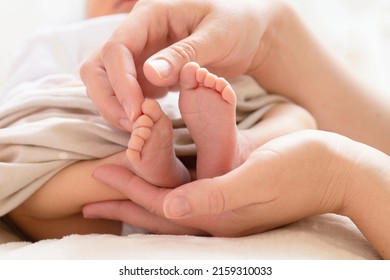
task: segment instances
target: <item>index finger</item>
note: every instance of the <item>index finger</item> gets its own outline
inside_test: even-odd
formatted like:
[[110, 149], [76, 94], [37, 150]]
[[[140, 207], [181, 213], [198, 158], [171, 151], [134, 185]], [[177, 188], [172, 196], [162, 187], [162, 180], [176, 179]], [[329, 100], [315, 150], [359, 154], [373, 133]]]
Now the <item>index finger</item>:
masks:
[[144, 97], [138, 81], [134, 58], [132, 51], [119, 41], [115, 40], [116, 41], [107, 41], [102, 50], [102, 59], [109, 83], [120, 105], [131, 123], [133, 123], [141, 114], [141, 107]]
[[126, 19], [116, 30], [108, 41], [106, 42], [101, 51], [101, 60], [103, 64], [110, 84], [114, 93], [125, 112], [128, 119], [132, 122], [141, 115], [141, 105], [144, 100], [144, 95], [138, 81], [136, 62], [137, 63], [143, 64], [141, 54], [146, 51], [147, 44], [151, 44], [148, 40], [151, 22], [155, 16], [148, 15], [150, 13], [147, 9], [137, 8], [137, 5]]
[[144, 99], [142, 91], [137, 80], [137, 74], [135, 62], [135, 57], [142, 52], [146, 44], [148, 31], [146, 28], [147, 24], [143, 20], [144, 17], [142, 11], [131, 13], [127, 19], [119, 26], [105, 45], [104, 45], [87, 60], [80, 69], [80, 75], [87, 89], [88, 94], [95, 104], [100, 112], [109, 122], [117, 127], [132, 131], [131, 123], [141, 114], [141, 105]]
[[119, 102], [111, 86], [100, 55], [100, 50], [92, 55], [83, 65], [80, 70], [80, 75], [83, 82], [86, 87], [87, 93], [97, 108], [100, 114], [110, 123], [118, 128], [130, 131], [132, 128], [125, 112]]
[[83, 207], [83, 213], [85, 218], [96, 218], [114, 220], [120, 221], [139, 228], [147, 230], [148, 232], [166, 234], [170, 234], [205, 235], [205, 232], [186, 226], [177, 224], [163, 217], [157, 216], [152, 214], [140, 206], [130, 201], [106, 201], [87, 205]]

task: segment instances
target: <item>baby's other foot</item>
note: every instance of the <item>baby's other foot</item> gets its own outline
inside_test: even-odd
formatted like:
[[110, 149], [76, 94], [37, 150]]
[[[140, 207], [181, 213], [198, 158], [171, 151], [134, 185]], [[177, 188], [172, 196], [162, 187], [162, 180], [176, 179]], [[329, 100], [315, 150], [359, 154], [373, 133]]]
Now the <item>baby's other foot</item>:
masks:
[[142, 105], [142, 115], [134, 122], [134, 128], [129, 141], [126, 154], [130, 165], [130, 170], [150, 183], [162, 187], [176, 187], [182, 184], [190, 181], [189, 172], [179, 159], [175, 155], [173, 144], [173, 131], [171, 122], [162, 110], [159, 104], [154, 100], [146, 99]]

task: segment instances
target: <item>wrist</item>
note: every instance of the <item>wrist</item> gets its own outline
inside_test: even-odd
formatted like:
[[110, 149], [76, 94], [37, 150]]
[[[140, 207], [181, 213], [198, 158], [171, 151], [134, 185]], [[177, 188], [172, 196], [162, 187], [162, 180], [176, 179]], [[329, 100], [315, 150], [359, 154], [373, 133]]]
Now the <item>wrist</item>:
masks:
[[[297, 10], [292, 5], [284, 3], [279, 6], [274, 13], [270, 15], [263, 35], [259, 44], [257, 53], [250, 68], [249, 75], [253, 76], [261, 86], [270, 92], [280, 94], [311, 111], [318, 101], [312, 100], [313, 93], [317, 96], [318, 85], [323, 85], [324, 81], [328, 81], [333, 76], [337, 66], [334, 65], [334, 60], [323, 46], [320, 41], [311, 30]], [[324, 90], [320, 90], [325, 92], [325, 96], [329, 93]]]
[[259, 24], [265, 29], [263, 35], [261, 36], [257, 51], [248, 70], [248, 74], [254, 77], [263, 86], [267, 87], [268, 90], [274, 91], [272, 78], [281, 70], [282, 65], [286, 63], [288, 67], [288, 62], [283, 60], [289, 60], [294, 56], [285, 56], [281, 61], [281, 54], [293, 52], [290, 42], [295, 42], [298, 40], [297, 35], [302, 33], [302, 24], [298, 14], [292, 6], [284, 2], [278, 2], [271, 12], [264, 15], [262, 11], [258, 11], [263, 19]]
[[364, 212], [372, 212], [371, 208], [375, 208], [375, 201], [382, 195], [389, 192], [390, 180], [390, 157], [380, 151], [360, 143], [357, 143], [356, 149], [360, 151], [358, 157], [353, 159], [349, 159], [351, 162], [353, 170], [350, 175], [350, 181], [348, 185], [348, 191], [343, 201], [343, 209], [342, 214], [356, 220], [359, 220], [365, 216]]
[[388, 259], [390, 258], [390, 222], [389, 218], [390, 212], [390, 157], [383, 153], [370, 147], [361, 144], [360, 151], [363, 151], [360, 157], [354, 162], [354, 171], [351, 175], [351, 180], [348, 192], [344, 200], [344, 205], [343, 210], [340, 214], [347, 216], [351, 219], [367, 239], [382, 257]]

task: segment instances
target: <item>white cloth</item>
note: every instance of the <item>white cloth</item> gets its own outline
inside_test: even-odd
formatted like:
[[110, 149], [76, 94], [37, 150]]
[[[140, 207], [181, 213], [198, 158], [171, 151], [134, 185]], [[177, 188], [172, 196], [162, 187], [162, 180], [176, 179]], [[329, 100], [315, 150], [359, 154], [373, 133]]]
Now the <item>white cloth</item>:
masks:
[[120, 259], [157, 260], [162, 259], [173, 260], [184, 259], [182, 260], [198, 259], [202, 260], [255, 259], [281, 260], [294, 259], [316, 259], [363, 260], [380, 258], [350, 220], [344, 217], [329, 214], [305, 219], [296, 223], [264, 233], [238, 238], [227, 238], [184, 236], [133, 234], [121, 237], [110, 235], [71, 235], [58, 240], [46, 240], [35, 243], [25, 242], [10, 242], [6, 244], [0, 245], [0, 259], [8, 260], [55, 259], [60, 260], [79, 259], [109, 259], [116, 260]]
[[[65, 167], [79, 160], [104, 157], [122, 150], [128, 135], [122, 132], [113, 130], [97, 113], [95, 108], [87, 96], [83, 87], [62, 87], [62, 85], [72, 82], [80, 82], [78, 71], [79, 67], [92, 51], [105, 41], [122, 19], [123, 15], [96, 19], [68, 25], [49, 28], [33, 35], [21, 50], [12, 67], [4, 92], [1, 96], [0, 113], [0, 216], [5, 214], [20, 204], [54, 175]], [[92, 153], [88, 147], [92, 142], [100, 147]]]
[[4, 89], [3, 93], [0, 97], [0, 101], [6, 101], [12, 96], [25, 89], [38, 89], [56, 87], [60, 84], [72, 81], [79, 81], [79, 68], [89, 55], [106, 41], [121, 21], [125, 18], [123, 14], [114, 16], [102, 17], [66, 25], [48, 27], [33, 34], [28, 38], [23, 46], [19, 51], [11, 65]]

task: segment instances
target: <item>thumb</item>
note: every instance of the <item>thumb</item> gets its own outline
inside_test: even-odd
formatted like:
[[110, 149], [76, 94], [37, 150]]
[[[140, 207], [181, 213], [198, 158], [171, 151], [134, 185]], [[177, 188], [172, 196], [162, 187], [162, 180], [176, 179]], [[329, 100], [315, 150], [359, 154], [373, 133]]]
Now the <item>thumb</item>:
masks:
[[206, 34], [210, 31], [206, 26], [197, 31], [196, 31], [186, 38], [173, 44], [150, 57], [145, 63], [143, 69], [145, 77], [154, 85], [163, 87], [175, 85], [179, 80], [181, 70], [186, 63], [191, 62], [196, 62], [202, 66], [220, 60], [221, 56], [221, 48], [218, 52], [217, 46], [219, 46], [217, 38], [210, 38], [210, 34]]
[[246, 161], [242, 166], [223, 176], [210, 179], [205, 179], [192, 182], [182, 186], [173, 190], [165, 196], [163, 204], [163, 210], [166, 217], [172, 219], [179, 219], [202, 215], [217, 215], [227, 211], [236, 209], [256, 203], [267, 203], [275, 198], [274, 193], [267, 188], [268, 184], [267, 180], [260, 180], [259, 176], [263, 176], [258, 172], [254, 172], [254, 168], [259, 169], [258, 165]]

